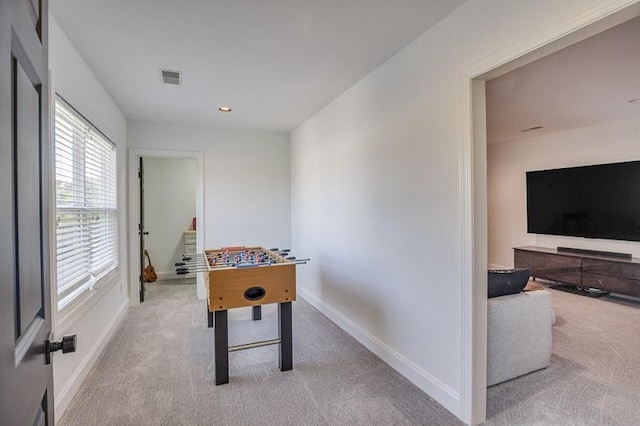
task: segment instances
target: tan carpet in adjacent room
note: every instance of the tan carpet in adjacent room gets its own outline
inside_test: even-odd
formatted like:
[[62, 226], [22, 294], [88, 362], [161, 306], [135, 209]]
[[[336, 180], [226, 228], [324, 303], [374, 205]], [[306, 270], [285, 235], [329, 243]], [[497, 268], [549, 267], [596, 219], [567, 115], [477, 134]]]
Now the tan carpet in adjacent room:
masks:
[[640, 303], [610, 296], [591, 298], [549, 288], [552, 293], [556, 323], [553, 329], [553, 353], [550, 367], [492, 387], [488, 389], [488, 425], [499, 426], [527, 425], [572, 426], [631, 426], [640, 425], [640, 329]]

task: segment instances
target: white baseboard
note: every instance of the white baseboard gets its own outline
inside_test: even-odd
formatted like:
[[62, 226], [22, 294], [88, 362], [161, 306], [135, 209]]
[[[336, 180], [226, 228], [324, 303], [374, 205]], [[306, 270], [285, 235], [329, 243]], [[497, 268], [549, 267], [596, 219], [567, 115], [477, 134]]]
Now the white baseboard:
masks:
[[366, 331], [339, 312], [307, 291], [298, 288], [298, 295], [304, 299], [389, 365], [454, 414], [459, 417], [461, 412], [461, 404], [460, 395], [433, 377], [428, 373]]
[[86, 377], [102, 352], [125, 317], [129, 306], [129, 300], [125, 299], [117, 311], [108, 325], [101, 334], [93, 346], [62, 390], [55, 397], [55, 422], [57, 423], [64, 413]]

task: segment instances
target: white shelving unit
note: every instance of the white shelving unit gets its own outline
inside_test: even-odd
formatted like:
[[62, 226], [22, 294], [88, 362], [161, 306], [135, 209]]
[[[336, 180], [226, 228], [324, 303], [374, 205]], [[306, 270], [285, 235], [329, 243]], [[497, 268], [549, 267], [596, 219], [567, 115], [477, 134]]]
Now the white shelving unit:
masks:
[[[197, 243], [197, 235], [195, 230], [185, 230], [183, 233], [183, 255], [195, 259]], [[184, 275], [185, 281], [190, 282], [195, 281], [196, 275], [191, 273], [187, 275]]]

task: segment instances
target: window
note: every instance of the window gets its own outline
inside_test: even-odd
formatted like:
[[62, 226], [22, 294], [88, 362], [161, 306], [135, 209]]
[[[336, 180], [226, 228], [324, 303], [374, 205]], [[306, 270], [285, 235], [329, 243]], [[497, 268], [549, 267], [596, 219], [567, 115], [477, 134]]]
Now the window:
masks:
[[56, 246], [57, 291], [58, 309], [62, 309], [79, 295], [93, 288], [96, 283], [118, 267], [117, 229], [116, 162], [116, 146], [60, 97], [55, 100], [55, 123], [54, 127], [55, 149]]

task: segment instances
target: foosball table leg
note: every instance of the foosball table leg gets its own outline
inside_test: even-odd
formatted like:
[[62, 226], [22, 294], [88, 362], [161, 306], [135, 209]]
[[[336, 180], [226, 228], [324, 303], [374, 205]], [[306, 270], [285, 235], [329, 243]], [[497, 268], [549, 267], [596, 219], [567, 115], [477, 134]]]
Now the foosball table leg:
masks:
[[225, 384], [229, 382], [229, 359], [228, 336], [228, 323], [227, 310], [220, 311], [215, 311], [214, 345], [215, 371], [215, 375], [216, 385]]
[[292, 349], [292, 302], [279, 303], [278, 311], [279, 327], [279, 336], [281, 341], [279, 345], [279, 367], [281, 371], [285, 371], [292, 370], [292, 361], [293, 356]]
[[208, 328], [213, 328], [214, 326], [214, 314], [209, 309], [208, 302], [206, 307], [207, 311], [207, 316]]
[[253, 319], [254, 321], [261, 320], [262, 316], [262, 312], [261, 305], [257, 305], [252, 307]]

